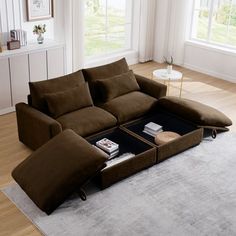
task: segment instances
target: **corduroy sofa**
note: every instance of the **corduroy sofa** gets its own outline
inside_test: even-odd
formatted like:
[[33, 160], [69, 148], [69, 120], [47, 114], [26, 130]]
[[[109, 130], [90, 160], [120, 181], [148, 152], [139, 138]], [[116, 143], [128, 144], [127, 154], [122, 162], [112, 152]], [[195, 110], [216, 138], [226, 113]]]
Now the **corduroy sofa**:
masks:
[[16, 107], [19, 140], [32, 149], [35, 150], [65, 129], [71, 129], [81, 136], [86, 137], [99, 132], [146, 115], [154, 110], [157, 103], [158, 99], [166, 95], [166, 86], [159, 83], [138, 75], [134, 75], [130, 70], [124, 58], [113, 63], [97, 67], [80, 70], [71, 74], [45, 81], [33, 82], [29, 82], [30, 92], [28, 99], [28, 104], [22, 103], [17, 104]]

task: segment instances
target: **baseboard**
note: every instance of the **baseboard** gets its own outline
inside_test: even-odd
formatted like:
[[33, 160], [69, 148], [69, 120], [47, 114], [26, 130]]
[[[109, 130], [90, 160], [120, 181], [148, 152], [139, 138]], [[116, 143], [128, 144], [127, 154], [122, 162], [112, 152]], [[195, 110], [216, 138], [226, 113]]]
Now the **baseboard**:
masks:
[[15, 111], [15, 107], [8, 107], [10, 108], [5, 108], [0, 110], [0, 115], [2, 115], [13, 112]]
[[206, 74], [217, 78], [231, 82], [236, 83], [236, 78], [230, 75], [220, 73], [210, 70], [203, 68], [193, 65], [186, 63], [184, 63], [183, 67], [184, 67], [191, 70]]

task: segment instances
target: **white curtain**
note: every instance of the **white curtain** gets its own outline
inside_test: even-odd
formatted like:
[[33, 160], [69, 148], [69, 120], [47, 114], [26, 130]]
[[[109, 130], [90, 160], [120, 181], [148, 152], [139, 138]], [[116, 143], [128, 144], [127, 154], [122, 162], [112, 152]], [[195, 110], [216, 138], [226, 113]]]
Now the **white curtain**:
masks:
[[155, 20], [156, 0], [141, 0], [140, 3], [140, 16], [139, 45], [139, 61], [141, 62], [145, 62], [149, 61], [153, 59], [154, 38], [155, 24]]
[[84, 64], [84, 1], [79, 0], [67, 0], [65, 4], [64, 3], [65, 10], [64, 8], [65, 16], [65, 34], [66, 46], [67, 68], [67, 72], [70, 73], [78, 70], [82, 68], [83, 68]]
[[173, 56], [174, 60], [175, 60], [175, 64], [180, 65], [184, 64], [184, 45], [186, 40], [188, 36], [188, 24], [189, 26], [191, 19], [191, 15], [188, 13], [191, 13], [191, 9], [192, 3], [191, 5], [192, 0], [171, 0], [170, 11], [170, 24], [168, 38], [167, 56]]
[[[191, 19], [191, 15], [192, 7], [193, 0], [167, 0], [164, 5], [162, 0], [157, 0], [157, 8], [155, 41], [156, 45], [155, 46], [155, 60], [159, 62], [163, 62], [163, 56], [168, 57], [172, 56], [174, 59], [174, 64], [181, 65], [184, 63], [184, 45], [189, 33], [189, 27]], [[162, 18], [159, 17], [161, 14]]]

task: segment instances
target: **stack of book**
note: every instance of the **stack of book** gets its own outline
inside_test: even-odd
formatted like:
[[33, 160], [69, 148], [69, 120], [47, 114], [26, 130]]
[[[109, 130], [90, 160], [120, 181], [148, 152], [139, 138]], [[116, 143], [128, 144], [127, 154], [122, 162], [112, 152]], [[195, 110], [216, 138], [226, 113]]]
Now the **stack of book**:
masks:
[[26, 46], [27, 44], [27, 32], [23, 30], [10, 30], [10, 33], [11, 41], [14, 41], [19, 40], [20, 41], [20, 45], [22, 46]]
[[150, 122], [144, 126], [144, 128], [143, 132], [152, 136], [155, 137], [157, 133], [161, 132], [163, 131], [162, 126], [159, 125], [153, 122]]
[[114, 158], [114, 157], [118, 155], [119, 151], [119, 144], [116, 143], [106, 138], [103, 138], [103, 139], [96, 142], [96, 146], [106, 153], [108, 155], [108, 159]]

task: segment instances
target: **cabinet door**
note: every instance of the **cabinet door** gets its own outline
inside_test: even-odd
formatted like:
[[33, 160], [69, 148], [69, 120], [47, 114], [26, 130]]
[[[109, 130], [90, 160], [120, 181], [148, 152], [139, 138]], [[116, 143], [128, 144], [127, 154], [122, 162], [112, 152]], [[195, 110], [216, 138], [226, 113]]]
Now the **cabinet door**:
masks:
[[0, 59], [0, 109], [8, 108], [11, 107], [11, 93], [10, 82], [9, 67], [8, 58], [4, 59]]
[[29, 72], [28, 59], [28, 55], [21, 55], [19, 56], [15, 56], [10, 58], [11, 77], [12, 91], [12, 95], [13, 105], [14, 105], [19, 102], [26, 102], [27, 100], [27, 96], [29, 93], [29, 88], [28, 84], [29, 80]]
[[30, 81], [33, 82], [45, 80], [47, 80], [47, 66], [46, 51], [42, 51], [44, 52], [30, 53], [29, 56], [29, 63], [30, 77]]
[[47, 52], [48, 70], [48, 77], [49, 79], [58, 77], [64, 75], [64, 51], [63, 47], [61, 48], [49, 49]]

